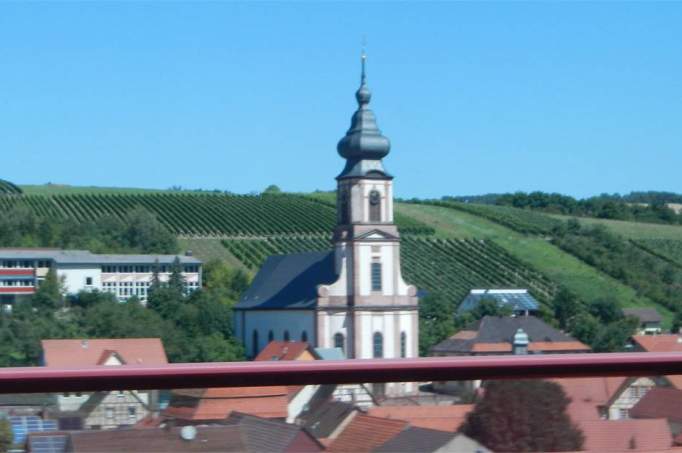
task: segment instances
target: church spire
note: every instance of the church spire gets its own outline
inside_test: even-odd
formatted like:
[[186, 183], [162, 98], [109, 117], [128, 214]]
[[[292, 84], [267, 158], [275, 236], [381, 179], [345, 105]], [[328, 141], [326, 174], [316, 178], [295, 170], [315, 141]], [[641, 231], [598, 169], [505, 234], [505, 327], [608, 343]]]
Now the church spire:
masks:
[[388, 178], [392, 177], [384, 170], [381, 160], [390, 152], [390, 140], [383, 136], [377, 125], [374, 113], [368, 108], [371, 98], [371, 93], [366, 82], [366, 55], [363, 48], [361, 59], [361, 84], [355, 94], [358, 104], [358, 108], [352, 117], [350, 127], [345, 136], [338, 142], [337, 149], [339, 154], [347, 160], [345, 168], [337, 178], [363, 177], [376, 178]]

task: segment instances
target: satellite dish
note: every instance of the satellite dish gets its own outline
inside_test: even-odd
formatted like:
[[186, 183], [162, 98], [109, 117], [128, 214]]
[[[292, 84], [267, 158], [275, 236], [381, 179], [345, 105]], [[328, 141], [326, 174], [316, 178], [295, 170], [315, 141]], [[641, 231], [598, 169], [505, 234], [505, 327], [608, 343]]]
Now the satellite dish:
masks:
[[186, 426], [182, 427], [180, 432], [180, 436], [183, 440], [190, 441], [195, 439], [197, 434], [197, 429], [193, 426]]

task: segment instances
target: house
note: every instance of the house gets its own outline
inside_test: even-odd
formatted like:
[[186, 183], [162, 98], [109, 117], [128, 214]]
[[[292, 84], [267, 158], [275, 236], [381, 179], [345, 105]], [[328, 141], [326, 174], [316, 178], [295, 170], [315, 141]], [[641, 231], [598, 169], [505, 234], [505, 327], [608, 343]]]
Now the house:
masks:
[[416, 452], [425, 453], [491, 453], [491, 451], [476, 441], [463, 434], [446, 432], [416, 427], [409, 427], [401, 432], [385, 443], [373, 450], [374, 452], [399, 453], [412, 453]]
[[[46, 451], [57, 452], [83, 453], [145, 452], [273, 452], [320, 452], [325, 448], [302, 428], [283, 422], [236, 413], [222, 424], [144, 429], [125, 429], [113, 431], [85, 431], [53, 434], [51, 439], [47, 436], [29, 436], [29, 447], [44, 447], [48, 445], [48, 439], [53, 441], [56, 446], [63, 445], [63, 451], [56, 448]], [[41, 451], [36, 448], [29, 451]]]
[[[318, 359], [317, 355], [310, 347], [308, 343], [291, 341], [287, 342], [281, 341], [271, 341], [259, 354], [253, 361], [273, 361], [290, 360], [309, 361]], [[287, 386], [288, 393], [287, 422], [293, 423], [305, 408], [309, 407], [312, 399], [315, 398], [317, 393], [328, 395], [329, 392], [333, 390], [335, 386], [305, 385], [299, 385], [297, 386]]]
[[[633, 352], [682, 352], [682, 335], [676, 334], [665, 334], [661, 335], [637, 335], [630, 338]], [[669, 375], [664, 377], [675, 388], [682, 390], [682, 375]]]
[[41, 416], [49, 411], [53, 411], [56, 407], [57, 401], [56, 395], [51, 393], [47, 394], [43, 393], [31, 393], [29, 394], [0, 394], [0, 417], [15, 416]]
[[339, 401], [329, 401], [318, 405], [314, 408], [303, 412], [299, 417], [297, 421], [298, 425], [304, 428], [324, 445], [330, 445], [360, 411], [353, 405]]
[[643, 419], [639, 420], [620, 420], [616, 421], [604, 420], [596, 420], [577, 423], [585, 437], [583, 451], [590, 452], [641, 452], [670, 451], [672, 446], [672, 437], [666, 419], [654, 419], [648, 420]]
[[[269, 257], [235, 307], [235, 333], [244, 344], [248, 356], [255, 357], [272, 340], [298, 340], [307, 342], [316, 348], [340, 347], [348, 358], [418, 358], [418, 307], [417, 288], [404, 282], [401, 272], [400, 235], [394, 220], [393, 199], [393, 177], [384, 169], [383, 160], [390, 152], [390, 142], [378, 129], [374, 113], [369, 108], [371, 94], [367, 86], [365, 74], [365, 59], [363, 55], [361, 84], [356, 93], [358, 108], [353, 115], [350, 128], [337, 145], [337, 151], [345, 161], [345, 167], [337, 177], [337, 218], [332, 240], [333, 251], [302, 253]], [[375, 397], [411, 395], [418, 391], [416, 383], [367, 383]]]
[[678, 436], [682, 431], [682, 390], [674, 388], [666, 388], [660, 387], [651, 389], [630, 411], [630, 417], [634, 419], [656, 419], [663, 418], [667, 420], [673, 436]]
[[[117, 366], [140, 365], [166, 365], [168, 361], [161, 340], [157, 338], [140, 338], [136, 339], [83, 339], [41, 340], [43, 366], [50, 367]], [[158, 410], [158, 391], [149, 390], [141, 391], [134, 390], [130, 391], [64, 393], [57, 396], [57, 406], [60, 425], [68, 424], [70, 428], [107, 429], [133, 425], [150, 414]]]
[[515, 316], [522, 316], [535, 315], [539, 310], [540, 306], [537, 300], [529, 293], [527, 289], [472, 289], [470, 292], [460, 304], [457, 310], [458, 315], [476, 309], [482, 300], [491, 300], [497, 303], [497, 306], [501, 308], [509, 308]]
[[487, 355], [512, 354], [576, 353], [590, 351], [589, 347], [570, 336], [552, 327], [535, 317], [505, 317], [485, 316], [449, 338], [434, 346], [431, 350], [432, 356]]
[[636, 318], [639, 320], [639, 324], [638, 335], [656, 335], [662, 332], [661, 324], [662, 318], [655, 308], [623, 308], [623, 315]]
[[382, 418], [401, 420], [409, 422], [412, 427], [423, 428], [431, 430], [449, 432], [453, 433], [457, 432], [466, 419], [467, 414], [473, 410], [474, 404], [449, 404], [447, 405], [439, 405], [417, 406], [413, 405], [391, 406], [379, 406], [370, 408], [366, 411], [368, 415]]
[[130, 255], [94, 254], [85, 250], [68, 250], [25, 248], [0, 248], [0, 304], [10, 307], [19, 299], [33, 294], [50, 269], [54, 270], [58, 278], [63, 279], [66, 294], [75, 294], [81, 291], [97, 290], [114, 294], [118, 300], [123, 301], [135, 296], [144, 303], [155, 272], [157, 272], [161, 282], [168, 281], [174, 261], [178, 260], [188, 293], [201, 287], [202, 262], [190, 255]]
[[197, 389], [173, 389], [168, 407], [162, 412], [162, 416], [165, 420], [172, 421], [179, 425], [194, 425], [225, 420], [234, 412], [243, 413], [263, 418], [285, 420], [288, 415], [288, 390], [286, 386], [265, 386], [261, 387], [232, 387]]
[[337, 453], [353, 453], [370, 452], [382, 445], [397, 435], [409, 426], [408, 422], [401, 420], [394, 420], [366, 415], [364, 414], [357, 414], [346, 427], [329, 446], [329, 451]]

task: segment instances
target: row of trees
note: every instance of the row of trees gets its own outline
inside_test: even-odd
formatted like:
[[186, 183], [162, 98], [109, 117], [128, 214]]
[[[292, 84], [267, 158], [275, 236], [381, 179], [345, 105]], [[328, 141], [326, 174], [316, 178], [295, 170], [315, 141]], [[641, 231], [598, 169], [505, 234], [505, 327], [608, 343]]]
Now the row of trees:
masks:
[[104, 216], [92, 221], [79, 222], [72, 218], [49, 218], [38, 216], [34, 211], [23, 205], [16, 205], [0, 217], [0, 247], [46, 247], [86, 249], [96, 253], [124, 252], [133, 253], [162, 253], [170, 254], [177, 253], [179, 248], [176, 237], [169, 232], [158, 220], [154, 214], [141, 207], [135, 207], [128, 211], [123, 219], [113, 216]]
[[604, 194], [584, 199], [577, 199], [573, 197], [556, 193], [548, 193], [538, 191], [530, 193], [520, 192], [508, 194], [499, 194], [492, 197], [479, 199], [494, 204], [541, 211], [549, 213], [623, 220], [659, 223], [682, 223], [682, 215], [678, 215], [674, 210], [668, 207], [666, 203], [679, 202], [682, 196], [673, 194], [653, 192], [641, 193], [635, 193], [625, 196]]
[[16, 305], [12, 313], [0, 315], [0, 366], [15, 366], [38, 365], [41, 353], [40, 340], [60, 338], [124, 338], [161, 337], [170, 362], [230, 361], [243, 359], [243, 349], [233, 336], [232, 307], [240, 294], [248, 284], [248, 278], [243, 272], [233, 270], [218, 262], [206, 264], [205, 287], [187, 296], [178, 260], [174, 266], [168, 283], [162, 285], [157, 280], [152, 284], [146, 308], [134, 297], [123, 303], [118, 302], [112, 294], [100, 292], [82, 292], [65, 300], [61, 283], [51, 270], [44, 282], [30, 299]]

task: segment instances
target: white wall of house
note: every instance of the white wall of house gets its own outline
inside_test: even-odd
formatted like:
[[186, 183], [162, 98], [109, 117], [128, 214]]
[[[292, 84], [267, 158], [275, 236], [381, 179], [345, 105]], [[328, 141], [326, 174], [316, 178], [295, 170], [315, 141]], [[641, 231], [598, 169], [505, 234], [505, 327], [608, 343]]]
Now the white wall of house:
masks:
[[608, 408], [608, 419], [614, 420], [629, 419], [629, 412], [641, 399], [650, 389], [657, 386], [656, 382], [650, 378], [646, 377], [641, 377], [631, 382], [628, 386], [624, 388], [618, 396]]
[[[82, 290], [86, 290], [101, 289], [101, 265], [91, 265], [79, 264], [67, 265], [61, 264], [57, 269], [57, 277], [63, 280], [66, 293], [73, 294], [77, 293]], [[91, 285], [87, 285], [87, 278], [91, 279]]]

